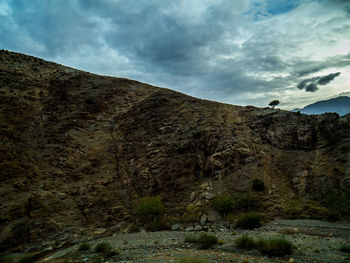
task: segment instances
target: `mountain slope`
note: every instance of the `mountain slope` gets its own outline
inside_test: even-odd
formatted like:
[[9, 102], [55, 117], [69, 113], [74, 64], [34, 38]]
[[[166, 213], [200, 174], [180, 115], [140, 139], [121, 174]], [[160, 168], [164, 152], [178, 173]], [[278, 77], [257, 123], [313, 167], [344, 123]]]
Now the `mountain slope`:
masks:
[[307, 114], [322, 114], [328, 112], [335, 112], [342, 116], [347, 114], [350, 113], [350, 97], [345, 96], [341, 96], [339, 97], [327, 100], [319, 101], [315, 103], [308, 105], [301, 109], [297, 109], [293, 110], [294, 112], [299, 111], [302, 113]]
[[80, 238], [93, 235], [103, 228], [108, 232], [118, 231], [124, 225], [137, 221], [134, 212], [138, 200], [145, 195], [160, 195], [173, 222], [183, 221], [187, 205], [191, 204], [198, 207], [199, 215], [209, 214], [211, 196], [223, 192], [235, 193], [250, 192], [253, 179], [258, 178], [265, 182], [266, 190], [258, 194], [260, 202], [259, 207], [268, 216], [283, 216], [289, 208], [289, 200], [298, 200], [302, 203], [307, 199], [321, 201], [334, 190], [350, 191], [350, 115], [340, 118], [335, 114], [312, 116], [265, 108], [241, 107], [196, 99], [180, 93], [130, 80], [95, 75], [25, 55], [6, 51], [0, 51], [0, 182], [0, 251], [23, 244], [41, 243], [47, 240], [71, 241]]

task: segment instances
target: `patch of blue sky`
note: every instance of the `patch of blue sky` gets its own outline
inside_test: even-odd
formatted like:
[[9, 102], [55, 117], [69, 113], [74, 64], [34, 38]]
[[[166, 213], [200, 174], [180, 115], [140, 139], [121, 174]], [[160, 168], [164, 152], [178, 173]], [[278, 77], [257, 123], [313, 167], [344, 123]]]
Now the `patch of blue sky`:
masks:
[[277, 15], [289, 12], [296, 8], [301, 2], [302, 1], [280, 0], [267, 0], [266, 3], [266, 12], [271, 15]]
[[323, 2], [326, 0], [264, 0], [257, 0], [252, 3], [252, 4], [251, 8], [244, 13], [242, 14], [245, 15], [253, 15], [255, 21], [265, 18], [282, 14], [287, 13], [293, 10], [299, 6], [301, 4], [307, 2], [311, 2], [315, 1], [319, 2]]

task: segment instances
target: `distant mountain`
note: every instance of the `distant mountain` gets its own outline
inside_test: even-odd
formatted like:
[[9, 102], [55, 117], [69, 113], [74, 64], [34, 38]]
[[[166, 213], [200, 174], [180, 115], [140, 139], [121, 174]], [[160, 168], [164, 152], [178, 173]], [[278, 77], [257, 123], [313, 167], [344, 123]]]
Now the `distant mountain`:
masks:
[[347, 114], [350, 113], [350, 97], [345, 96], [341, 96], [339, 97], [327, 100], [319, 101], [317, 102], [304, 107], [303, 109], [294, 109], [293, 111], [295, 112], [300, 111], [301, 113], [308, 114], [322, 114], [328, 112], [335, 112], [342, 116]]

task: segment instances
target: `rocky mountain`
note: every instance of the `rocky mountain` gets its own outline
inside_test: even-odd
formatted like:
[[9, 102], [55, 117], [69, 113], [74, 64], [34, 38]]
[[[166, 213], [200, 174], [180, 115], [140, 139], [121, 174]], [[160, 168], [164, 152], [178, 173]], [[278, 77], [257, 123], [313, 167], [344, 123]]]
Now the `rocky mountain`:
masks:
[[350, 113], [350, 97], [346, 96], [341, 96], [339, 97], [327, 100], [319, 101], [315, 103], [308, 105], [301, 109], [297, 109], [293, 110], [295, 112], [300, 111], [301, 113], [308, 114], [322, 114], [328, 112], [335, 112], [342, 116]]
[[197, 99], [174, 91], [152, 86], [131, 80], [96, 75], [70, 68], [33, 57], [2, 50], [0, 56], [0, 250], [38, 243], [44, 244], [48, 240], [70, 241], [93, 235], [122, 230], [124, 226], [138, 221], [134, 214], [135, 206], [141, 197], [160, 195], [165, 204], [167, 216], [174, 222], [185, 222], [184, 215], [189, 204], [196, 208], [198, 219], [215, 221], [221, 218], [211, 216], [210, 199], [218, 193], [238, 194], [251, 191], [253, 180], [257, 178], [265, 183], [265, 191], [256, 193], [260, 202], [257, 209], [268, 217], [285, 216], [288, 211], [297, 215], [312, 213], [322, 217], [327, 212], [322, 202], [332, 191], [350, 192], [350, 114], [340, 118], [336, 113], [311, 116], [275, 109], [236, 106]]

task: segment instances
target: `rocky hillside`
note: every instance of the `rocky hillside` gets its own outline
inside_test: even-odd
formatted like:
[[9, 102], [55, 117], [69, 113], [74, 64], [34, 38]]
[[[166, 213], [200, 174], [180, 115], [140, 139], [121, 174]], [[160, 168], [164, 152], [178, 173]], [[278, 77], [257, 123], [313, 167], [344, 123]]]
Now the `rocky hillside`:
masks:
[[[266, 190], [258, 193], [261, 211], [270, 216], [284, 216], [290, 207], [290, 199], [302, 204], [312, 201], [318, 211], [323, 211], [322, 202], [333, 190], [350, 193], [350, 114], [340, 118], [337, 114], [311, 116], [274, 109], [236, 106], [201, 100], [180, 93], [130, 80], [95, 75], [25, 55], [0, 50], [0, 250], [16, 247], [22, 244], [62, 238], [75, 239], [91, 234], [118, 230], [122, 223], [135, 221], [134, 208], [139, 198], [148, 195], [160, 195], [165, 203], [167, 214], [175, 222], [184, 220], [184, 212], [189, 204], [198, 207], [198, 216], [210, 213], [209, 201], [215, 194], [226, 192], [233, 194], [251, 191], [252, 180], [257, 178], [265, 182]], [[306, 209], [295, 207], [298, 213], [314, 209], [309, 205]]]

